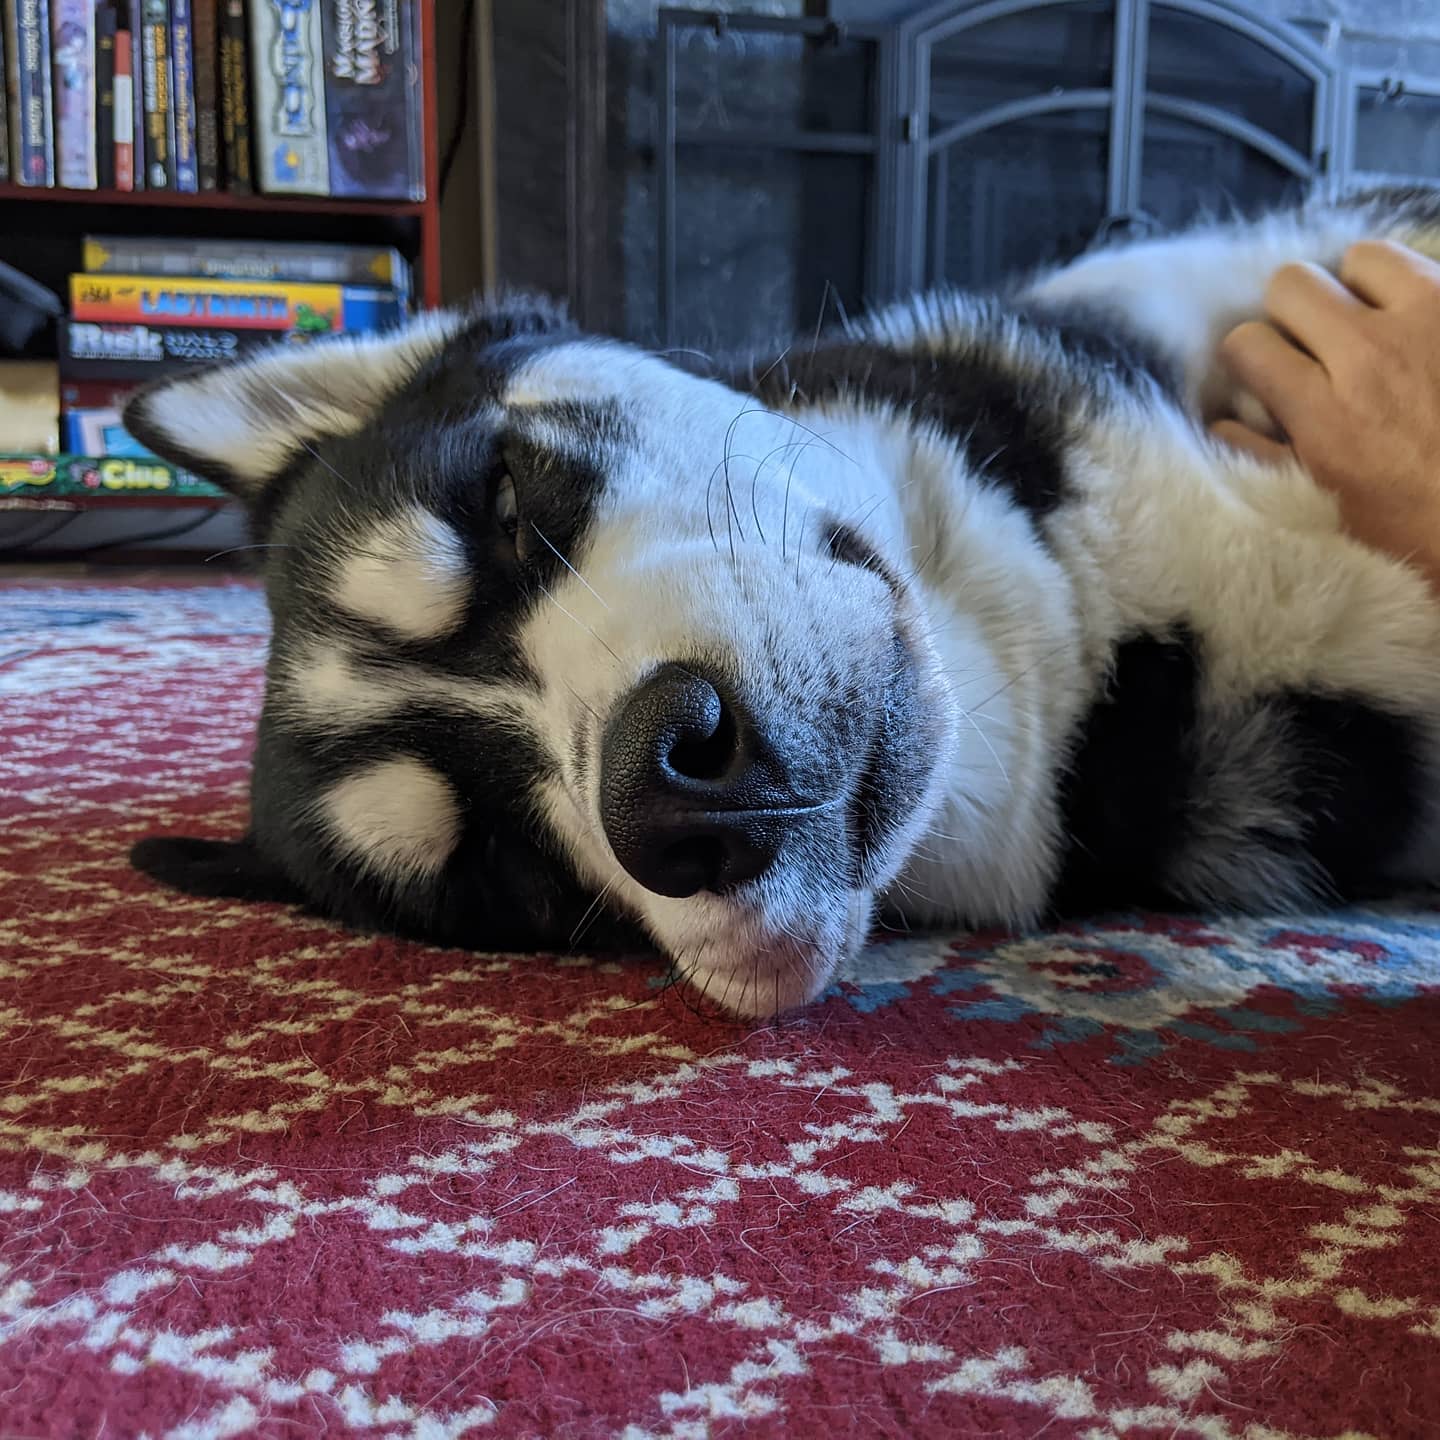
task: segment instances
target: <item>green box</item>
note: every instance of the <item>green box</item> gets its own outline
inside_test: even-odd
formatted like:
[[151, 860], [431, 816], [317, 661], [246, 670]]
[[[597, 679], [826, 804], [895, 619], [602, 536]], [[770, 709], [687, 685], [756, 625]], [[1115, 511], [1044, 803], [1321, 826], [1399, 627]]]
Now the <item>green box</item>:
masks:
[[178, 500], [201, 500], [219, 503], [229, 498], [220, 487], [159, 459], [124, 457], [95, 458], [72, 455], [0, 454], [0, 499], [53, 499], [70, 501], [124, 499], [150, 503]]

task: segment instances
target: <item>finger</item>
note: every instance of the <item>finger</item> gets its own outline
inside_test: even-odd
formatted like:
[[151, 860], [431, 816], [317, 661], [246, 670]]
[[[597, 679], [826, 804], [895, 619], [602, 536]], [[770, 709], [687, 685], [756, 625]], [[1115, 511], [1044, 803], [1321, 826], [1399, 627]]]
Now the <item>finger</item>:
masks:
[[1263, 435], [1238, 421], [1224, 420], [1211, 425], [1211, 433], [1225, 444], [1249, 454], [1263, 463], [1279, 465], [1295, 459], [1293, 452], [1288, 446]]
[[1265, 322], [1251, 321], [1236, 327], [1221, 341], [1220, 356], [1239, 380], [1248, 387], [1286, 434], [1294, 436], [1308, 414], [1313, 414], [1324, 405], [1330, 385], [1320, 364], [1287, 340], [1275, 328]]
[[1343, 354], [1352, 346], [1358, 322], [1371, 313], [1371, 307], [1327, 271], [1315, 264], [1298, 263], [1282, 266], [1271, 278], [1265, 296], [1266, 315], [1321, 363]]
[[1353, 243], [1343, 255], [1340, 267], [1340, 279], [1346, 286], [1371, 305], [1382, 308], [1405, 308], [1422, 294], [1431, 293], [1440, 281], [1440, 264], [1397, 242], [1386, 240], [1368, 240]]

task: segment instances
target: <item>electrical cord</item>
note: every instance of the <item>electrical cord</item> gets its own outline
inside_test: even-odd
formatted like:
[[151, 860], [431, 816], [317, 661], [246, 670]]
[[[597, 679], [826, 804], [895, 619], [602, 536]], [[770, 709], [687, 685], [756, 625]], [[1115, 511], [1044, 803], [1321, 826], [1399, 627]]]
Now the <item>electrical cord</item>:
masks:
[[[84, 511], [78, 508], [57, 516], [57, 522], [48, 528], [37, 531], [23, 532], [21, 540], [17, 543], [12, 540], [0, 547], [0, 559], [22, 555], [28, 553], [36, 543], [40, 543], [59, 533], [81, 515]], [[38, 516], [34, 518], [39, 521], [50, 517]]]
[[180, 537], [196, 530], [220, 513], [219, 509], [207, 507], [195, 518], [168, 529], [124, 537], [87, 547], [80, 553], [82, 558], [111, 550], [142, 547], [163, 540]]

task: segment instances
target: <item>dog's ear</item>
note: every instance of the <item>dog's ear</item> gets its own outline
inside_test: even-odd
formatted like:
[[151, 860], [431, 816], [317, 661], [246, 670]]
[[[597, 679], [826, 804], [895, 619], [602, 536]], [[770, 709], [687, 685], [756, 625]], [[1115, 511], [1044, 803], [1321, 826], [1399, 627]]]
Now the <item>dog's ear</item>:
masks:
[[179, 836], [159, 836], [136, 842], [129, 855], [133, 866], [170, 887], [191, 895], [258, 901], [275, 901], [296, 904], [303, 902], [302, 894], [276, 867], [262, 857], [249, 836], [239, 841], [221, 841]]
[[425, 312], [400, 328], [378, 334], [296, 343], [279, 343], [242, 360], [161, 379], [137, 393], [124, 408], [124, 428], [156, 454], [217, 483], [248, 504], [259, 505], [268, 486], [308, 444], [362, 430], [383, 404], [449, 343], [463, 337], [478, 347], [565, 327], [564, 311], [539, 297], [513, 296], [476, 304], [472, 309]]

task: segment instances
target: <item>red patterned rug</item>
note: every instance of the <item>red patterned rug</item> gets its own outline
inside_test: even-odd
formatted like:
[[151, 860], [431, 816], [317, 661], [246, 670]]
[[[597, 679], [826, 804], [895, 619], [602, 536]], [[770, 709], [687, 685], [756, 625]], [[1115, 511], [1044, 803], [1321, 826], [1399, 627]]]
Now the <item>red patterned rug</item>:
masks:
[[265, 614], [246, 584], [28, 584], [0, 592], [0, 1437], [9, 1440], [209, 1440], [221, 1437], [668, 1437], [1200, 1437], [1205, 1440], [1440, 1436], [1440, 914], [1398, 907], [1214, 926], [1131, 915], [1033, 940], [952, 936], [880, 945], [816, 1007], [777, 1026], [742, 1027], [697, 1017], [651, 964], [476, 955], [354, 936], [283, 909], [187, 899], [159, 891], [124, 863], [130, 841], [158, 828], [231, 835], [243, 824], [246, 762], [260, 693]]

